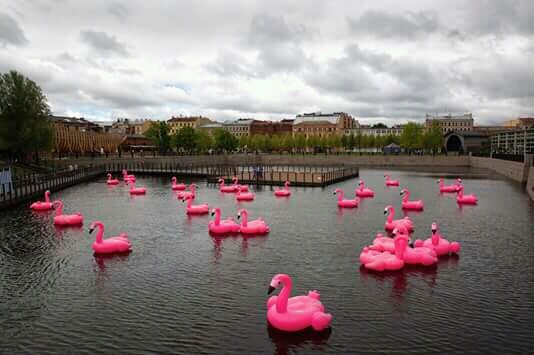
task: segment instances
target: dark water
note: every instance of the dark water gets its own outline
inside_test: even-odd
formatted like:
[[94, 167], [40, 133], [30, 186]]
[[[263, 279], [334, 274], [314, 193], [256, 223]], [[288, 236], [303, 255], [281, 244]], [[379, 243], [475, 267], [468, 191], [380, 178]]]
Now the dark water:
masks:
[[[534, 205], [520, 187], [508, 181], [464, 178], [467, 193], [476, 192], [481, 200], [479, 206], [458, 208], [453, 196], [438, 196], [435, 175], [393, 171], [391, 175], [412, 189], [414, 199], [423, 198], [426, 204], [424, 213], [410, 213], [415, 223], [415, 237], [428, 237], [432, 220], [438, 221], [445, 237], [463, 243], [460, 257], [443, 260], [433, 269], [412, 269], [381, 275], [360, 271], [358, 253], [383, 228], [385, 204], [400, 206], [399, 190], [383, 188], [383, 171], [363, 170], [360, 175], [378, 194], [355, 210], [337, 210], [332, 192], [334, 188], [294, 188], [291, 199], [275, 199], [270, 188], [257, 191], [256, 202], [242, 203], [253, 217], [263, 216], [273, 230], [267, 237], [251, 238], [234, 237], [213, 239], [207, 232], [208, 217], [186, 218], [184, 205], [175, 199], [168, 182], [160, 178], [139, 178], [137, 186], [148, 186], [148, 195], [132, 198], [124, 186], [109, 188], [101, 181], [64, 190], [52, 197], [64, 199], [65, 212], [82, 211], [87, 219], [83, 229], [56, 229], [52, 224], [52, 214], [36, 215], [22, 207], [0, 215], [0, 351], [95, 353], [247, 353], [424, 352], [476, 351], [498, 353], [534, 350]], [[317, 288], [327, 309], [334, 317], [331, 332], [287, 335], [268, 329], [266, 322], [267, 287], [273, 275], [282, 272], [293, 276], [295, 295]], [[106, 223], [106, 236], [125, 231], [130, 235], [134, 250], [129, 256], [94, 258], [91, 248], [94, 236], [87, 233], [88, 222], [99, 219]], [[222, 207], [224, 216], [235, 214], [237, 207], [232, 194], [221, 195], [215, 187], [199, 181], [198, 201]], [[354, 179], [337, 185], [352, 192], [357, 183]]]

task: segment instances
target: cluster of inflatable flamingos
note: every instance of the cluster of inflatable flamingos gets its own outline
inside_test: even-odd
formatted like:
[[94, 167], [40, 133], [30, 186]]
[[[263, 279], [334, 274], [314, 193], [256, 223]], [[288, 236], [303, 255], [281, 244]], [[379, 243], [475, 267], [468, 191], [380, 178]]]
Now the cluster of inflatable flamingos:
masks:
[[[450, 242], [442, 237], [435, 222], [431, 226], [431, 236], [425, 240], [416, 240], [411, 247], [409, 234], [415, 230], [410, 217], [394, 220], [395, 211], [393, 206], [387, 206], [384, 212], [387, 216], [385, 230], [392, 233], [392, 237], [386, 237], [381, 233], [377, 234], [371, 245], [363, 248], [360, 255], [360, 261], [363, 267], [376, 271], [399, 270], [408, 264], [423, 265], [428, 266], [436, 264], [440, 256], [459, 253], [460, 245], [456, 242]], [[322, 330], [330, 326], [333, 315], [326, 313], [318, 292], [314, 290], [305, 295], [290, 297], [292, 288], [292, 278], [284, 273], [273, 276], [268, 290], [269, 294], [281, 286], [280, 295], [270, 297], [267, 302], [267, 319], [270, 325], [280, 330], [291, 332], [303, 330], [310, 327], [318, 331]], [[239, 209], [237, 218], [242, 220], [239, 224], [231, 217], [221, 221], [221, 210], [215, 207], [210, 211], [214, 219], [208, 223], [208, 229], [211, 234], [218, 235], [237, 233], [248, 235], [260, 235], [269, 233], [270, 229], [262, 218], [249, 221], [247, 209]], [[96, 221], [90, 225], [89, 232], [97, 231], [96, 239], [92, 246], [95, 255], [104, 254], [128, 253], [133, 249], [126, 233], [104, 239], [104, 226], [102, 222]], [[45, 191], [45, 201], [34, 202], [30, 207], [35, 211], [45, 211], [56, 209], [54, 224], [60, 226], [79, 226], [83, 224], [83, 215], [78, 212], [71, 214], [63, 214], [63, 204], [61, 200], [50, 201], [50, 191]], [[177, 192], [177, 198], [187, 203], [186, 211], [187, 215], [198, 215], [210, 213], [208, 204], [192, 204], [196, 197], [196, 184], [189, 185], [189, 192], [185, 183], [178, 183], [173, 176], [171, 189]], [[354, 199], [344, 199], [344, 190], [336, 189], [334, 193], [337, 197], [337, 205], [341, 208], [357, 208], [361, 198], [374, 198], [374, 191], [365, 186], [364, 180], [360, 180]], [[219, 190], [224, 193], [235, 193], [236, 201], [253, 201], [256, 195], [248, 191], [248, 186], [239, 184], [236, 176], [231, 185], [225, 185], [224, 179], [219, 179]], [[462, 182], [459, 178], [455, 184], [446, 186], [441, 178], [439, 182], [440, 193], [457, 193], [457, 203], [462, 204], [477, 204], [476, 195], [464, 195]], [[403, 209], [422, 211], [424, 206], [423, 200], [409, 201], [410, 193], [405, 187], [401, 191]], [[123, 180], [129, 187], [130, 195], [145, 195], [147, 188], [135, 186], [136, 177], [123, 170]], [[275, 197], [289, 197], [291, 193], [288, 180], [283, 189], [277, 188], [274, 192]], [[400, 186], [399, 180], [392, 180], [385, 174], [385, 186]], [[108, 174], [106, 184], [117, 185], [121, 182]]]

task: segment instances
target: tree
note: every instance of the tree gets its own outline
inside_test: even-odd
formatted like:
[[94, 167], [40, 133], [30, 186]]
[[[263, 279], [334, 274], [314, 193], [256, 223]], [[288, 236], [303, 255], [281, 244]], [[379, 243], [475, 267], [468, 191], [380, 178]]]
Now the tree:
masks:
[[0, 75], [0, 151], [5, 151], [10, 159], [17, 158], [24, 161], [30, 155], [34, 153], [37, 161], [39, 151], [51, 147], [53, 130], [49, 119], [50, 111], [46, 97], [36, 83], [14, 70]]
[[294, 147], [295, 149], [295, 140], [291, 134], [286, 134], [284, 138], [283, 139], [282, 145], [283, 149], [289, 150], [291, 153], [293, 150]]
[[376, 123], [378, 124], [374, 124], [371, 128], [373, 128], [384, 129], [388, 127], [385, 124], [381, 123]]
[[214, 133], [215, 143], [214, 145], [216, 150], [231, 152], [235, 150], [238, 146], [238, 141], [236, 137], [235, 137], [229, 132], [223, 129], [217, 129]]
[[356, 139], [355, 135], [351, 132], [348, 138], [347, 148], [351, 151], [353, 150], [356, 144]]
[[197, 133], [196, 146], [198, 151], [201, 152], [206, 152], [213, 147], [213, 139], [211, 135], [206, 132], [200, 129]]
[[242, 135], [239, 139], [239, 148], [243, 150], [246, 148], [249, 148], [249, 138], [253, 138], [246, 135]]
[[341, 140], [341, 146], [346, 149], [348, 149], [349, 141], [349, 136], [347, 135], [342, 135]]
[[437, 121], [433, 121], [431, 127], [425, 132], [423, 140], [423, 148], [429, 150], [433, 153], [437, 152], [443, 147], [444, 141], [442, 131]]
[[145, 132], [145, 136], [150, 139], [153, 143], [158, 149], [160, 154], [166, 154], [170, 148], [171, 144], [171, 137], [169, 134], [169, 127], [166, 122], [163, 121], [159, 122], [153, 122], [147, 131]]
[[185, 151], [189, 153], [193, 152], [197, 147], [197, 132], [191, 127], [184, 127], [179, 130], [176, 133], [173, 137], [173, 142], [175, 147], [179, 149], [183, 149]]
[[421, 136], [421, 132], [422, 128], [421, 125], [411, 122], [410, 122], [405, 125], [402, 133], [400, 139], [401, 146], [408, 151], [412, 151], [421, 147], [422, 145]]
[[306, 149], [307, 141], [306, 136], [302, 134], [298, 134], [295, 139], [295, 146], [298, 150], [302, 152], [304, 149], [305, 147]]

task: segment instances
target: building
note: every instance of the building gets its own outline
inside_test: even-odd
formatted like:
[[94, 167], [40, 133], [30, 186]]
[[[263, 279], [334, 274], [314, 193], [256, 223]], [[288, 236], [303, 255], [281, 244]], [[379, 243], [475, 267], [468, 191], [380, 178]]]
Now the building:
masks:
[[122, 135], [103, 133], [103, 128], [96, 124], [82, 118], [55, 116], [49, 116], [54, 127], [53, 152], [58, 155], [67, 154], [106, 153], [112, 153], [116, 152], [122, 139]]
[[237, 119], [239, 120], [231, 121], [225, 121], [223, 124], [223, 129], [227, 130], [229, 132], [236, 137], [239, 138], [242, 136], [249, 136], [250, 134], [251, 125], [254, 120], [252, 119]]
[[120, 144], [120, 148], [122, 152], [141, 152], [154, 151], [158, 148], [152, 143], [152, 141], [143, 135], [135, 134], [129, 134], [122, 137]]
[[153, 121], [149, 119], [139, 119], [134, 121], [133, 121], [132, 125], [131, 125], [133, 129], [132, 128], [133, 133], [131, 134], [140, 135], [144, 135], [145, 133], [150, 127], [154, 121]]
[[169, 130], [170, 134], [174, 134], [182, 128], [186, 127], [190, 127], [196, 129], [201, 126], [212, 123], [212, 120], [206, 117], [199, 116], [181, 117], [183, 116], [177, 117], [173, 117], [167, 121], [168, 127], [169, 125]]
[[351, 116], [345, 113], [337, 112], [330, 114], [323, 114], [319, 112], [317, 113], [308, 113], [297, 115], [295, 120], [293, 123], [293, 134], [302, 134], [307, 137], [312, 136], [317, 136], [321, 137], [326, 135], [339, 134], [343, 134], [348, 129], [353, 129], [359, 127], [359, 123]]
[[383, 136], [400, 136], [403, 131], [403, 126], [398, 125], [390, 128], [387, 127], [375, 128], [368, 126], [363, 126], [363, 125], [358, 128], [350, 129], [346, 129], [344, 133], [347, 135], [351, 134], [356, 135], [361, 134], [359, 135], [373, 136], [377, 137], [378, 136], [382, 137]]
[[446, 152], [451, 153], [489, 153], [490, 145], [490, 132], [468, 131], [450, 131], [444, 135], [444, 147]]
[[491, 152], [499, 154], [511, 154], [515, 155], [534, 154], [534, 124], [533, 126], [508, 131], [495, 134], [491, 136]]
[[293, 128], [294, 119], [284, 119], [276, 122], [271, 121], [253, 120], [250, 125], [250, 135], [268, 135], [266, 136], [281, 135], [292, 134]]
[[520, 117], [522, 116], [518, 117], [518, 118], [510, 120], [504, 122], [502, 126], [504, 127], [511, 128], [523, 128], [527, 127], [532, 126], [534, 125], [534, 117], [530, 116]]
[[134, 133], [134, 129], [129, 119], [125, 118], [120, 118], [113, 122], [111, 126], [111, 127], [108, 131], [109, 133], [121, 135], [133, 134]]
[[441, 129], [444, 135], [449, 132], [453, 131], [460, 132], [468, 132], [473, 130], [474, 120], [471, 113], [467, 113], [462, 115], [452, 115], [450, 114], [433, 116], [426, 113], [425, 128], [428, 129], [431, 127], [433, 122], [438, 122]]

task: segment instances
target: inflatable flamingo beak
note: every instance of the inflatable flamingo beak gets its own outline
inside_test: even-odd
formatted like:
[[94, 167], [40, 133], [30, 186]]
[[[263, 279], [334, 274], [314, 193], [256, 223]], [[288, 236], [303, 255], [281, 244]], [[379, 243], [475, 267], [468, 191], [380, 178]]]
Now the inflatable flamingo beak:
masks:
[[215, 214], [215, 212], [213, 210], [211, 213], [211, 216], [214, 216]]
[[268, 294], [271, 294], [276, 288], [272, 286], [269, 286], [268, 290]]
[[88, 232], [91, 234], [94, 230], [94, 228], [89, 228]]
[[241, 217], [241, 216], [239, 213], [236, 217], [239, 221]]

